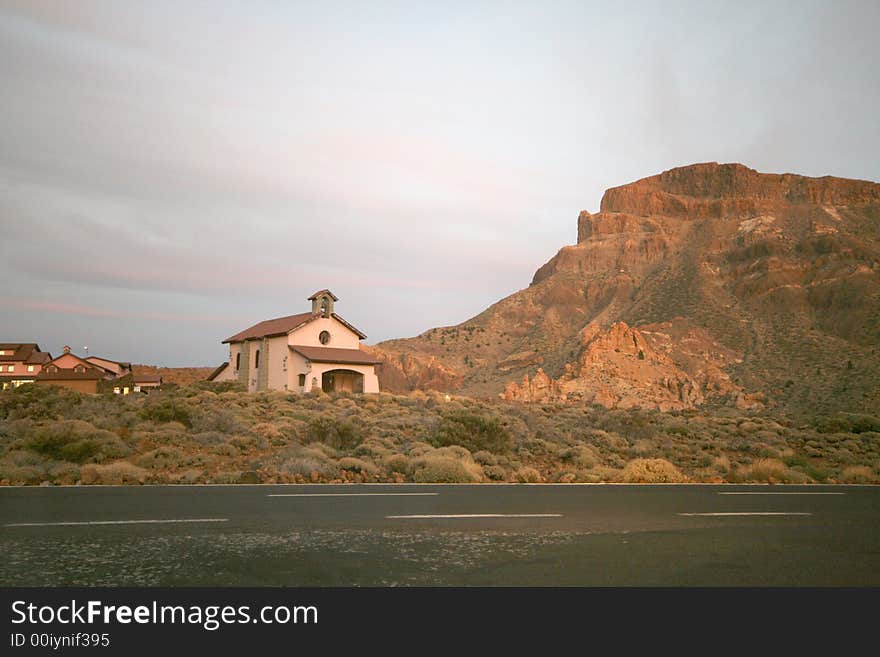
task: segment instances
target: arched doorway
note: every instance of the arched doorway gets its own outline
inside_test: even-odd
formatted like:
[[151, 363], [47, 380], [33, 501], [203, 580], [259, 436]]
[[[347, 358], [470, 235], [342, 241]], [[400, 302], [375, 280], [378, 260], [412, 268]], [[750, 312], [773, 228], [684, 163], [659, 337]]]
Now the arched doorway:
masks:
[[363, 374], [352, 370], [342, 369], [333, 369], [322, 374], [322, 390], [325, 392], [342, 392], [363, 393]]

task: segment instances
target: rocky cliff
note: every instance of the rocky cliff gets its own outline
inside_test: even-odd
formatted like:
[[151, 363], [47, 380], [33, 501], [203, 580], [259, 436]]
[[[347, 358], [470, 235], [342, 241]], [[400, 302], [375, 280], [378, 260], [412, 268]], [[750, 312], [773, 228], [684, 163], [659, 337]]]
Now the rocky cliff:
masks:
[[746, 407], [774, 405], [816, 409], [878, 410], [880, 400], [880, 184], [839, 178], [759, 173], [740, 164], [705, 163], [678, 168], [605, 192], [599, 213], [580, 212], [577, 244], [564, 247], [535, 273], [531, 286], [502, 300], [462, 325], [433, 329], [415, 338], [385, 342], [376, 347], [387, 358], [381, 381], [386, 388], [401, 390], [425, 387], [527, 400], [544, 399], [579, 400], [611, 406], [691, 408], [708, 403], [728, 403]]

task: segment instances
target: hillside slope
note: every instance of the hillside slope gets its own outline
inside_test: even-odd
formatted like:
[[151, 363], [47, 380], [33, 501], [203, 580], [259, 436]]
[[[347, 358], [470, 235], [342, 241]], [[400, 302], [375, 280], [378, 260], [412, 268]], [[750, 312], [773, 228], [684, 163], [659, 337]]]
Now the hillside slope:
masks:
[[707, 403], [731, 403], [743, 408], [769, 406], [823, 410], [878, 410], [880, 401], [880, 183], [828, 177], [812, 178], [790, 174], [762, 174], [739, 164], [702, 163], [683, 167], [605, 191], [598, 214], [579, 213], [577, 244], [564, 247], [535, 273], [531, 286], [499, 301], [461, 325], [432, 329], [414, 338], [386, 341], [372, 349], [385, 358], [380, 381], [385, 389], [400, 391], [416, 389], [456, 390], [465, 394], [529, 400], [546, 399], [582, 400], [614, 407], [692, 408]]

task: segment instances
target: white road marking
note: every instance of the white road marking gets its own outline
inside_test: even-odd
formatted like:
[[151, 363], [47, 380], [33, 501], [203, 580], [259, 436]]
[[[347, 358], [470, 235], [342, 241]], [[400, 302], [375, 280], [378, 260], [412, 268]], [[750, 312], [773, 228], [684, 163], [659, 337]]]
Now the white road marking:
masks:
[[561, 517], [563, 514], [438, 514], [436, 515], [390, 515], [385, 517], [388, 519], [458, 519], [481, 518], [542, 518]]
[[145, 524], [182, 523], [195, 523], [228, 522], [227, 518], [195, 518], [191, 519], [156, 519], [132, 520], [81, 521], [22, 523], [9, 523], [4, 525], [4, 527], [29, 527], [52, 526], [75, 526], [98, 525], [112, 525]]
[[440, 494], [436, 492], [415, 492], [411, 493], [319, 493], [297, 494], [268, 494], [267, 497], [341, 497], [376, 496], [436, 496]]
[[709, 513], [679, 513], [678, 516], [812, 516], [812, 513], [802, 512], [713, 512]]
[[841, 492], [777, 492], [719, 492], [718, 495], [844, 495], [847, 493]]

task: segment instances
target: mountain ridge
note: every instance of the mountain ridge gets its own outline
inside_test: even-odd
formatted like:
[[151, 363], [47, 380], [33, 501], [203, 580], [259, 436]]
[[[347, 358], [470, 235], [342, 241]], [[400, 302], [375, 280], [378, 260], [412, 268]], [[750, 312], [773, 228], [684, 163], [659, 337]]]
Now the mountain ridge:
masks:
[[[417, 337], [383, 342], [371, 348], [384, 359], [380, 384], [394, 391], [418, 389], [456, 390], [464, 394], [599, 403], [606, 406], [687, 409], [711, 403], [734, 404], [744, 408], [780, 405], [795, 409], [861, 410], [880, 408], [880, 353], [880, 184], [865, 180], [760, 173], [741, 164], [699, 163], [676, 168], [605, 191], [598, 213], [579, 212], [577, 244], [564, 246], [535, 272], [531, 284], [457, 326], [430, 329]], [[618, 337], [628, 332], [644, 355], [619, 351]]]

